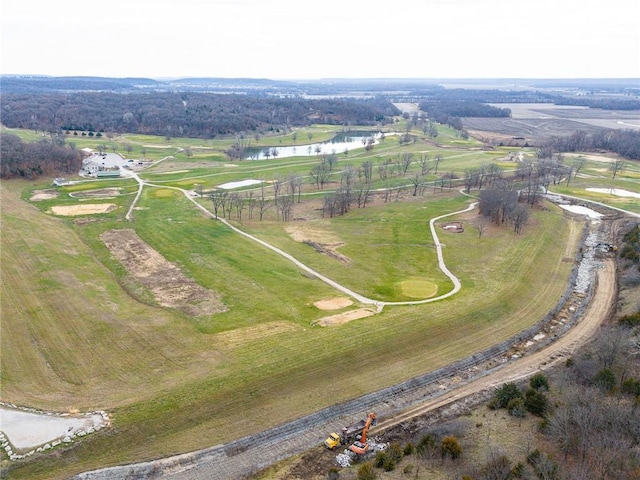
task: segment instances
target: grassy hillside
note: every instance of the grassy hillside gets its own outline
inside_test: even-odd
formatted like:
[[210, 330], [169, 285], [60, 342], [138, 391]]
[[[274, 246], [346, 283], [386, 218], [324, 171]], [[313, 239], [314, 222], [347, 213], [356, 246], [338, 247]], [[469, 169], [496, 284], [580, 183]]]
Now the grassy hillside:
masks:
[[[381, 314], [336, 327], [322, 328], [310, 324], [328, 313], [313, 307], [315, 301], [338, 295], [332, 288], [300, 271], [290, 262], [238, 235], [201, 213], [177, 191], [146, 186], [131, 223], [123, 217], [134, 196], [128, 180], [122, 195], [108, 201], [120, 207], [112, 212], [93, 216], [55, 217], [48, 212], [50, 205], [73, 201], [67, 197], [30, 204], [29, 191], [47, 187], [13, 180], [0, 185], [2, 204], [1, 320], [2, 400], [44, 409], [64, 411], [104, 409], [112, 414], [113, 427], [88, 437], [66, 452], [60, 451], [12, 465], [10, 478], [63, 478], [84, 470], [169, 455], [225, 442], [429, 371], [483, 349], [533, 324], [551, 308], [564, 290], [580, 227], [556, 208], [535, 211], [523, 234], [515, 235], [510, 228], [491, 228], [480, 240], [472, 227], [457, 235], [440, 230], [448, 268], [461, 278], [464, 289], [451, 299], [422, 306], [386, 307]], [[314, 227], [345, 244], [338, 250], [351, 260], [346, 265], [291, 239], [292, 222], [237, 222], [239, 226], [288, 251], [326, 275], [366, 295], [390, 299], [406, 299], [397, 285], [406, 279], [426, 279], [438, 285], [440, 294], [451, 286], [435, 266], [435, 251], [428, 230], [428, 218], [464, 207], [469, 199], [447, 191], [403, 202], [378, 202], [340, 218], [312, 220]], [[197, 318], [158, 305], [144, 288], [134, 282], [100, 239], [102, 232], [133, 228], [140, 238], [200, 285], [219, 294], [228, 311]], [[242, 162], [233, 175], [240, 180], [251, 172]], [[188, 173], [169, 182], [191, 182]], [[459, 219], [468, 222], [475, 213]]]

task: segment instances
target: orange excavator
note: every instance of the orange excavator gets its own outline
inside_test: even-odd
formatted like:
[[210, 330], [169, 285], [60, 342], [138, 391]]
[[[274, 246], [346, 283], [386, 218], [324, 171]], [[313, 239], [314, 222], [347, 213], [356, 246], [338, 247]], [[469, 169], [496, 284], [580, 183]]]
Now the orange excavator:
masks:
[[367, 434], [370, 426], [376, 424], [376, 415], [373, 413], [369, 413], [366, 423], [361, 435], [360, 439], [354, 442], [349, 448], [349, 450], [357, 455], [362, 455], [366, 453], [369, 449], [369, 445], [367, 441]]

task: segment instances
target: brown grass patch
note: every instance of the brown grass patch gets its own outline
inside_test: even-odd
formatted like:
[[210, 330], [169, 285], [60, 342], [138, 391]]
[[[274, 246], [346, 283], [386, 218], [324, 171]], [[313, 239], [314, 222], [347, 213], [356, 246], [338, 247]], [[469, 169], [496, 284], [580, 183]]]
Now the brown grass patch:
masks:
[[114, 204], [89, 204], [70, 206], [55, 206], [50, 209], [55, 215], [66, 216], [74, 216], [92, 214], [98, 214], [109, 213], [118, 207]]
[[177, 266], [167, 260], [138, 237], [134, 230], [130, 229], [123, 230], [112, 230], [102, 234], [101, 238], [112, 254], [125, 268], [134, 281], [139, 283], [152, 293], [155, 300], [159, 305], [179, 310], [191, 316], [199, 317], [222, 312], [227, 310], [216, 293], [200, 286], [193, 280], [185, 276]]
[[54, 189], [47, 189], [45, 190], [36, 190], [32, 192], [32, 196], [30, 197], [30, 201], [40, 201], [54, 199], [59, 196], [59, 192]]
[[226, 347], [234, 348], [244, 345], [253, 341], [260, 340], [266, 337], [288, 332], [290, 332], [296, 329], [296, 325], [288, 322], [279, 321], [275, 321], [237, 329], [214, 335], [219, 342]]
[[95, 198], [114, 197], [120, 195], [122, 189], [115, 187], [111, 188], [106, 188], [76, 192], [70, 195], [75, 198]]
[[310, 246], [320, 253], [335, 259], [343, 263], [349, 263], [350, 259], [336, 250], [345, 245], [335, 233], [327, 229], [325, 226], [314, 221], [302, 221], [287, 226], [286, 231], [295, 241], [304, 243]]

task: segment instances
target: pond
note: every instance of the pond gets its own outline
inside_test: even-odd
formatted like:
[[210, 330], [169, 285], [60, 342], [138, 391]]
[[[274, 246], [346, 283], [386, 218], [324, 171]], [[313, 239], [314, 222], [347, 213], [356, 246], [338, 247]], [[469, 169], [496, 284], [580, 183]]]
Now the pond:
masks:
[[248, 148], [245, 160], [263, 160], [271, 158], [283, 158], [299, 156], [318, 156], [332, 154], [342, 154], [358, 148], [365, 148], [367, 143], [378, 144], [383, 135], [391, 135], [388, 133], [384, 134], [380, 132], [349, 132], [339, 133], [329, 141], [295, 146], [274, 146], [259, 148]]
[[562, 208], [573, 213], [584, 215], [588, 218], [593, 219], [600, 219], [603, 215], [587, 207], [578, 205], [558, 205]]

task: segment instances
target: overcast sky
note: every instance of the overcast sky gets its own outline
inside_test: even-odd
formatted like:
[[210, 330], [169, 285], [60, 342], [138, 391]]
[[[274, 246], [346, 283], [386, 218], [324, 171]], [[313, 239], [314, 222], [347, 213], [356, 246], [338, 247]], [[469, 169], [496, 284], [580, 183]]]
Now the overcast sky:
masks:
[[286, 79], [401, 77], [426, 78], [521, 78], [640, 77], [640, 0], [368, 0], [106, 0], [100, 1], [2, 0], [0, 27], [1, 43], [0, 74], [86, 75], [115, 77], [138, 76], [153, 78], [199, 76]]

